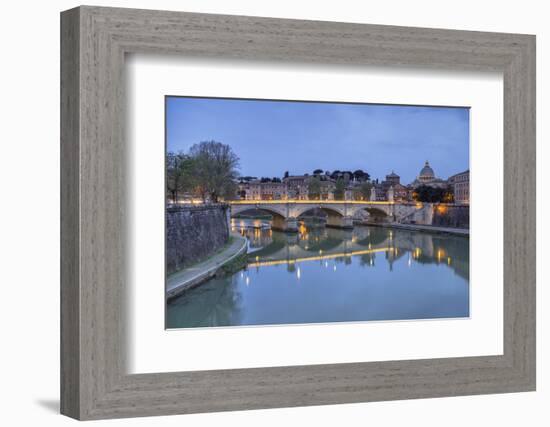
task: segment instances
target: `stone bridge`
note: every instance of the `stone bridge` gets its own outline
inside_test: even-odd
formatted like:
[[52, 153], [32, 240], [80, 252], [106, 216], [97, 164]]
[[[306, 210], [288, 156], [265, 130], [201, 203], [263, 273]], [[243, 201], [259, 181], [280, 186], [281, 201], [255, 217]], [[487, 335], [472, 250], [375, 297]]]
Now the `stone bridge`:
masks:
[[254, 201], [230, 201], [230, 212], [232, 217], [252, 209], [258, 209], [273, 215], [272, 227], [286, 231], [298, 231], [298, 217], [311, 210], [317, 208], [327, 213], [327, 226], [342, 228], [353, 228], [353, 219], [359, 216], [360, 211], [366, 211], [370, 214], [387, 217], [391, 222], [399, 222], [401, 218], [409, 217], [422, 207], [412, 204], [402, 204], [393, 202], [355, 201], [335, 201], [331, 200], [313, 201], [307, 200], [285, 201], [266, 201], [262, 200]]

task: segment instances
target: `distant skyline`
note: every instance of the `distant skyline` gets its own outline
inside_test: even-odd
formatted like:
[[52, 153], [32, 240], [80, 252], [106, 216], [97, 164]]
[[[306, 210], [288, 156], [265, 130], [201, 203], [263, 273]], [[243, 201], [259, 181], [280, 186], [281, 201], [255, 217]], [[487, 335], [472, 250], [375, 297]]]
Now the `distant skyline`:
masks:
[[241, 176], [282, 177], [286, 170], [292, 175], [310, 173], [317, 168], [325, 171], [362, 169], [370, 174], [372, 179], [382, 179], [393, 171], [399, 175], [403, 184], [412, 183], [427, 159], [437, 176], [444, 179], [469, 168], [469, 108], [307, 102], [293, 101], [276, 101], [206, 98], [166, 97], [166, 138], [168, 152], [188, 151], [193, 144], [203, 141], [214, 140], [230, 145], [240, 159], [240, 172]]

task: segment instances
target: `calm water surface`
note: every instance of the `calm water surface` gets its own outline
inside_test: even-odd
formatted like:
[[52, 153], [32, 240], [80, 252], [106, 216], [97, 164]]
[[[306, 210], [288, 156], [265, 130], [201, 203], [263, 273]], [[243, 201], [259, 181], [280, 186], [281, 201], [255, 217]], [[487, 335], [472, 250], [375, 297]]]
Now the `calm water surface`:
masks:
[[467, 237], [450, 236], [365, 226], [357, 226], [350, 231], [327, 228], [309, 230], [302, 226], [299, 234], [287, 234], [269, 229], [248, 228], [251, 223], [238, 221], [233, 229], [249, 239], [249, 258], [247, 268], [229, 277], [215, 278], [183, 294], [167, 305], [167, 328], [178, 328], [221, 326], [288, 324], [355, 321], [469, 317], [469, 241]]

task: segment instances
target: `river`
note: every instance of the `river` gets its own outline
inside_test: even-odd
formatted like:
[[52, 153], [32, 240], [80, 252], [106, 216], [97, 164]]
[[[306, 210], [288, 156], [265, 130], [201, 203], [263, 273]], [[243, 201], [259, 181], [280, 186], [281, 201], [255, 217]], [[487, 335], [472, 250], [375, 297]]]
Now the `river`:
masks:
[[302, 224], [299, 233], [287, 234], [263, 227], [259, 221], [238, 220], [232, 223], [233, 232], [246, 236], [249, 241], [249, 256], [247, 268], [228, 277], [214, 278], [182, 294], [167, 304], [166, 328], [182, 328], [220, 326], [294, 324], [469, 317], [469, 237], [464, 237], [357, 225], [352, 231], [329, 228], [308, 228]]

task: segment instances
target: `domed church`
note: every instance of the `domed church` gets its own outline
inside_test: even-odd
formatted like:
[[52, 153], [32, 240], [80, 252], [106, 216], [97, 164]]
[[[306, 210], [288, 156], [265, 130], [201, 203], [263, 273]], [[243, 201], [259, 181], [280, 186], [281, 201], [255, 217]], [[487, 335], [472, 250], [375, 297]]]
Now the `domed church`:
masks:
[[412, 187], [415, 188], [423, 185], [440, 188], [443, 188], [447, 186], [447, 181], [436, 177], [434, 171], [430, 165], [428, 161], [426, 161], [418, 176], [411, 184]]
[[428, 161], [426, 161], [424, 167], [422, 168], [418, 177], [418, 181], [428, 183], [435, 179], [435, 174]]

